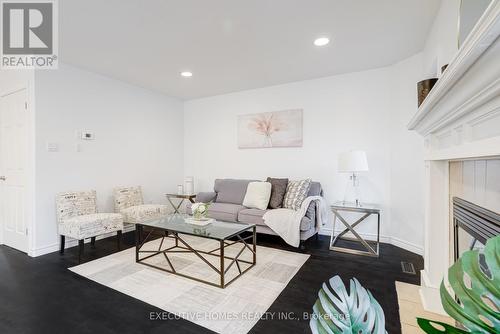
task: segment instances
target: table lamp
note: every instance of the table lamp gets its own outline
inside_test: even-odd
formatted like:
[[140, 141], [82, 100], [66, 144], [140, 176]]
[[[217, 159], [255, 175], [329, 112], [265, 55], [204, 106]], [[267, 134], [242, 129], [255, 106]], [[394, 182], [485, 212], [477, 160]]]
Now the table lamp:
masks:
[[[355, 202], [356, 206], [361, 206], [358, 190], [359, 182], [358, 177], [356, 173], [361, 172], [368, 171], [369, 169], [365, 151], [356, 150], [354, 151], [347, 152], [339, 154], [338, 163], [338, 171], [345, 173], [351, 173], [350, 178], [352, 181], [352, 188], [354, 192]], [[345, 198], [347, 194], [347, 188], [344, 197], [344, 204], [346, 203]]]

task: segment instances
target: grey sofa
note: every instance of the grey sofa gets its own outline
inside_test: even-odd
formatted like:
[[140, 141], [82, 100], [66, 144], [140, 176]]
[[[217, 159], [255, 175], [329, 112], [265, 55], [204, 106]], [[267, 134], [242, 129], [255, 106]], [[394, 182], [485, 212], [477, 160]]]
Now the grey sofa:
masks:
[[[216, 179], [213, 192], [202, 192], [197, 195], [196, 202], [211, 203], [208, 212], [209, 217], [219, 220], [229, 222], [235, 222], [252, 223], [257, 225], [257, 232], [262, 233], [275, 235], [276, 233], [264, 223], [262, 218], [266, 211], [252, 208], [248, 208], [242, 205], [245, 196], [248, 183], [257, 180], [227, 179]], [[315, 206], [313, 201], [309, 207], [305, 215], [302, 219], [300, 227], [300, 236], [301, 242], [317, 234], [319, 227], [317, 221], [317, 215]], [[312, 182], [308, 196], [322, 196], [323, 192], [319, 182]], [[186, 209], [188, 214], [191, 214], [191, 203], [189, 203]]]

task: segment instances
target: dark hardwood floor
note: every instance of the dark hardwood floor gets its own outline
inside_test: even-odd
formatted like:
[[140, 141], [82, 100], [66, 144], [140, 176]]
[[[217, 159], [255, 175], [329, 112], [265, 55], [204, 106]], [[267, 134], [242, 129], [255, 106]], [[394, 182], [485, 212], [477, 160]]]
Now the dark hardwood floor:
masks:
[[[162, 312], [157, 308], [77, 275], [66, 269], [78, 263], [78, 247], [68, 249], [63, 256], [56, 252], [36, 258], [30, 258], [24, 254], [4, 246], [0, 246], [0, 333], [143, 333], [211, 333], [206, 329], [183, 319], [171, 320], [150, 320], [150, 312]], [[395, 286], [395, 280], [416, 284], [420, 283], [419, 275], [402, 274], [400, 261], [413, 262], [418, 273], [423, 267], [423, 257], [385, 243], [381, 247], [381, 256], [377, 259], [328, 251], [328, 237], [320, 236], [319, 240], [311, 239], [307, 242], [305, 253], [312, 255], [269, 309], [271, 313], [295, 314], [300, 320], [261, 319], [249, 333], [310, 333], [308, 321], [303, 318], [303, 313], [310, 313], [322, 283], [338, 274], [346, 283], [355, 276], [365, 288], [369, 289], [384, 309], [388, 334], [401, 333]], [[116, 239], [108, 238], [97, 242], [94, 250], [86, 243], [84, 261], [89, 261], [116, 252]], [[284, 244], [278, 237], [259, 235], [257, 244], [293, 251], [297, 250]], [[127, 248], [134, 245], [133, 233], [125, 233], [123, 243]]]

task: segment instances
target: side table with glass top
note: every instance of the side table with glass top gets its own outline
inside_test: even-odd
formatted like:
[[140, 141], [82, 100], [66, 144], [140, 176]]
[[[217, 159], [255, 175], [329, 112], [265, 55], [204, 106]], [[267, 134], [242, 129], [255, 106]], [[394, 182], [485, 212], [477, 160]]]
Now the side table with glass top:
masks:
[[[180, 214], [181, 212], [179, 211], [182, 205], [185, 200], [189, 200], [191, 203], [195, 203], [196, 194], [177, 194], [169, 193], [165, 195], [168, 201], [174, 210], [174, 213], [176, 213]], [[178, 199], [180, 200], [178, 204], [177, 205], [173, 203], [172, 199]]]
[[[330, 206], [334, 216], [334, 221], [330, 244], [330, 250], [338, 251], [353, 254], [377, 257], [379, 256], [380, 244], [380, 209], [377, 205], [369, 204], [363, 204], [358, 207], [355, 203], [337, 202]], [[365, 240], [354, 228], [363, 222], [367, 222], [367, 218], [372, 215], [377, 215], [377, 228], [376, 241]], [[345, 213], [359, 213], [363, 215], [353, 222], [348, 222], [348, 220], [345, 216]], [[344, 241], [347, 241], [347, 243], [360, 245], [363, 250], [338, 245]], [[337, 219], [346, 227], [336, 235], [336, 225]], [[345, 237], [348, 232], [352, 233], [355, 238]]]

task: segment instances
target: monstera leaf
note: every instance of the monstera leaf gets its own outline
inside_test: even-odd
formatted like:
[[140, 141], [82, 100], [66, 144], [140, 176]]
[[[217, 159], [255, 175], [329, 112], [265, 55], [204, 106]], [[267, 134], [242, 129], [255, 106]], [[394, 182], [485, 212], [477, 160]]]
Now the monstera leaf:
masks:
[[350, 280], [350, 290], [348, 294], [345, 286], [339, 276], [335, 276], [329, 280], [332, 291], [324, 282], [318, 294], [319, 297], [313, 307], [314, 314], [310, 321], [310, 327], [313, 333], [327, 334], [350, 333], [368, 334], [366, 333], [380, 334], [387, 333], [385, 329], [385, 319], [383, 310], [375, 298], [355, 278]]
[[444, 285], [444, 280], [441, 284], [440, 291], [442, 305], [448, 314], [468, 330], [463, 330], [441, 323], [418, 318], [418, 325], [427, 333], [500, 333], [500, 235], [488, 241], [484, 250], [484, 264], [487, 268], [482, 268], [480, 259], [482, 255], [477, 250], [465, 252], [456, 263], [451, 266], [448, 272], [448, 279], [458, 300], [452, 297]]

